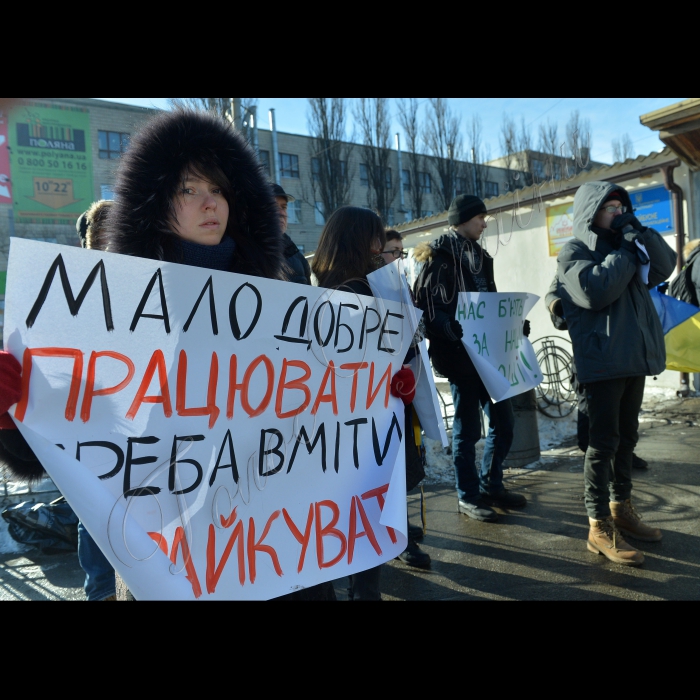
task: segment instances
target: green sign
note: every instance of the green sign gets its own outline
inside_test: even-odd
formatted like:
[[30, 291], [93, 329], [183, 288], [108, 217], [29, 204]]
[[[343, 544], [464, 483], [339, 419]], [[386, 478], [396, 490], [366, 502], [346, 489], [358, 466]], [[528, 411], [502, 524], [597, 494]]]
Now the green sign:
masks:
[[93, 200], [93, 187], [89, 113], [86, 108], [53, 106], [39, 103], [22, 103], [12, 108], [9, 117], [9, 131], [10, 159], [14, 201], [15, 219], [16, 223], [72, 224]]

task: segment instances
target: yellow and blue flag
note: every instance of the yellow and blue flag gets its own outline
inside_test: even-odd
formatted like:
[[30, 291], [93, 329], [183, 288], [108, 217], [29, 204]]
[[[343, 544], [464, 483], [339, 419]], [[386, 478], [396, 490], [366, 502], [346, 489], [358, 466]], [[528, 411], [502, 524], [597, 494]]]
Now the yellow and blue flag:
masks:
[[666, 369], [684, 372], [700, 372], [700, 308], [669, 296], [660, 292], [655, 288], [649, 291], [662, 324], [664, 334], [666, 353]]

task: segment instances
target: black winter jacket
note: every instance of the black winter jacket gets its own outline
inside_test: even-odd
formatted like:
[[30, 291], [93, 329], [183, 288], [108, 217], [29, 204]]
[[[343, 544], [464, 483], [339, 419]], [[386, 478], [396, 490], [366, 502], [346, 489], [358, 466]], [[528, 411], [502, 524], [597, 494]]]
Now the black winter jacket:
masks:
[[[455, 318], [459, 292], [479, 292], [475, 278], [475, 272], [486, 279], [489, 293], [497, 291], [494, 279], [493, 259], [475, 242], [470, 241], [453, 232], [442, 236], [434, 241], [417, 246], [414, 252], [415, 261], [424, 264], [413, 288], [417, 306], [423, 311], [427, 337], [430, 341], [429, 352], [434, 370], [455, 384], [473, 378], [477, 372], [461, 340], [452, 336], [448, 328], [449, 321]], [[474, 269], [474, 251], [481, 260], [480, 269]]]
[[311, 284], [311, 270], [308, 262], [291, 238], [285, 233], [283, 236], [283, 252], [289, 271], [289, 281], [301, 284]]

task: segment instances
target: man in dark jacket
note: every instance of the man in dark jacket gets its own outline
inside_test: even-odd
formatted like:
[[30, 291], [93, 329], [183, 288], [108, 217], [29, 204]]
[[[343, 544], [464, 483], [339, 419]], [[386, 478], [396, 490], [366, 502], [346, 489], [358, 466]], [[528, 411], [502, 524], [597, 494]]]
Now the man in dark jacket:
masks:
[[660, 373], [666, 367], [663, 331], [648, 290], [662, 282], [672, 273], [675, 263], [675, 253], [655, 230], [643, 227], [633, 214], [629, 195], [621, 186], [605, 182], [587, 182], [578, 189], [574, 198], [574, 238], [563, 247], [558, 256], [559, 295], [572, 341], [579, 382], [584, 385], [589, 416], [589, 443], [584, 463], [585, 503], [589, 518], [588, 549], [617, 563], [636, 566], [644, 562], [644, 554], [624, 541], [621, 532], [641, 541], [659, 541], [662, 532], [642, 523], [631, 502], [631, 474], [633, 453], [638, 437], [638, 416], [642, 401], [646, 376]]
[[311, 284], [311, 272], [309, 264], [303, 255], [286, 232], [288, 223], [288, 203], [296, 200], [292, 195], [287, 194], [281, 186], [277, 184], [272, 185], [274, 195], [280, 210], [280, 215], [283, 237], [283, 251], [288, 267], [292, 270], [292, 275], [289, 280], [296, 283], [305, 284]]
[[[437, 373], [448, 378], [454, 402], [452, 445], [459, 510], [470, 518], [490, 522], [497, 520], [497, 514], [489, 506], [521, 507], [526, 505], [525, 497], [504, 489], [502, 464], [512, 445], [514, 420], [510, 399], [493, 403], [461, 340], [463, 328], [455, 318], [459, 292], [496, 292], [492, 259], [477, 243], [486, 226], [486, 209], [482, 200], [472, 195], [458, 195], [449, 207], [448, 216], [451, 232], [430, 243], [417, 247], [413, 253], [417, 261], [425, 263], [415, 283], [414, 290], [418, 306], [423, 310], [432, 364]], [[477, 475], [475, 446], [481, 436], [480, 405], [490, 420], [480, 471]]]

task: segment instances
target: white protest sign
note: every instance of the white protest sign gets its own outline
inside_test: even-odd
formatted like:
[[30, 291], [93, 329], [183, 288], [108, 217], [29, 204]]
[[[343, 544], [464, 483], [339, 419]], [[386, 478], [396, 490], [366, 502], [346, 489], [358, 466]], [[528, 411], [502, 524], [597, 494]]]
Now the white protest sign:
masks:
[[407, 546], [403, 403], [390, 394], [390, 380], [401, 365], [413, 333], [400, 303], [296, 284], [12, 238], [6, 292], [5, 346], [23, 365], [23, 397], [10, 412], [38, 458], [137, 599], [267, 599], [370, 568], [397, 556]]
[[542, 382], [542, 374], [532, 345], [522, 332], [523, 321], [538, 300], [538, 296], [527, 293], [460, 292], [455, 317], [461, 324], [464, 331], [462, 341], [491, 398], [497, 402], [530, 390]]
[[[413, 405], [423, 430], [428, 438], [440, 441], [445, 448], [448, 444], [443, 418], [441, 413], [425, 340], [421, 340], [416, 353], [409, 363], [416, 379], [416, 390]], [[417, 330], [419, 322], [423, 314], [422, 310], [415, 308], [401, 258], [392, 263], [384, 266], [369, 274], [367, 278], [375, 297], [395, 301], [403, 304], [404, 312], [409, 321], [413, 334]]]

